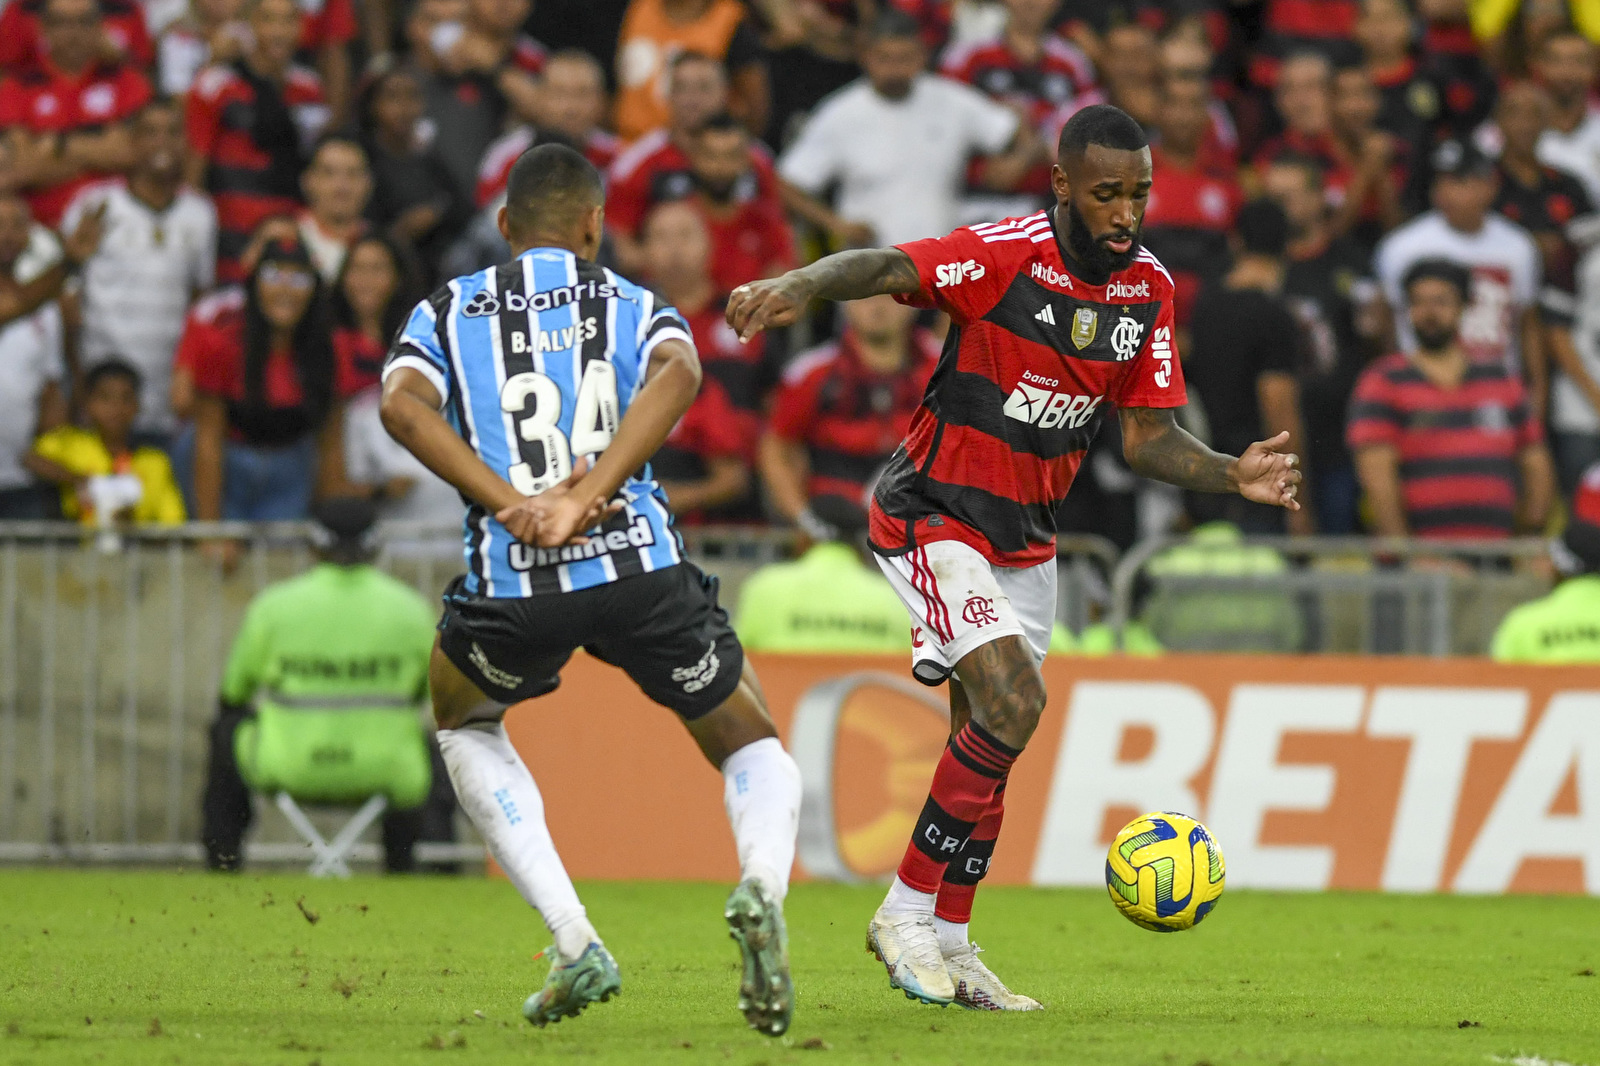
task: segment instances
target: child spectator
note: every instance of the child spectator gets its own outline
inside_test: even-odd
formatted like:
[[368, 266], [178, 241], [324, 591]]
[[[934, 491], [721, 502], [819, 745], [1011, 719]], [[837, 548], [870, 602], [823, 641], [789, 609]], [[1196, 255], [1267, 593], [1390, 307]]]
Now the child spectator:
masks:
[[181, 524], [185, 519], [184, 504], [166, 454], [156, 447], [135, 445], [130, 438], [139, 413], [142, 384], [138, 370], [126, 361], [108, 360], [98, 363], [84, 378], [81, 391], [84, 426], [63, 425], [40, 436], [24, 463], [31, 473], [60, 487], [62, 515], [88, 525], [107, 526], [114, 521], [141, 524]]

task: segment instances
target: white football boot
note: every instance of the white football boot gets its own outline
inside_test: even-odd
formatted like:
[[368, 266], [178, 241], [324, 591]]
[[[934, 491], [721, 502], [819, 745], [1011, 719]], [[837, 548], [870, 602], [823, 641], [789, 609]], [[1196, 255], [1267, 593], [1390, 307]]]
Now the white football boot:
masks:
[[969, 943], [952, 952], [942, 954], [943, 961], [954, 987], [954, 1002], [967, 1009], [995, 1011], [1034, 1011], [1043, 1009], [1043, 1005], [1034, 999], [1013, 992], [976, 957], [983, 950], [975, 944]]
[[941, 953], [931, 914], [887, 911], [881, 906], [869, 924], [866, 946], [887, 968], [891, 987], [902, 990], [907, 998], [938, 1006], [947, 1006], [955, 998], [956, 989]]

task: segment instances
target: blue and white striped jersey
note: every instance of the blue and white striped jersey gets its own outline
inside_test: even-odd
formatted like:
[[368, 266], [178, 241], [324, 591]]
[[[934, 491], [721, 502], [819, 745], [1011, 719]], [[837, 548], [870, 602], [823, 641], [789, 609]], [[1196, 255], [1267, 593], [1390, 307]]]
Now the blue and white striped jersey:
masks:
[[[532, 248], [509, 263], [453, 280], [415, 308], [390, 351], [384, 374], [404, 365], [420, 372], [440, 391], [446, 418], [490, 468], [524, 494], [534, 495], [568, 478], [577, 455], [593, 457], [606, 448], [640, 387], [654, 346], [671, 337], [693, 343], [689, 327], [674, 309], [658, 302], [651, 292], [561, 248]], [[583, 546], [541, 550], [519, 542], [482, 507], [469, 501], [464, 524], [467, 592], [501, 599], [580, 590], [679, 563], [682, 551], [664, 495], [647, 464], [623, 485], [618, 495], [627, 505]]]

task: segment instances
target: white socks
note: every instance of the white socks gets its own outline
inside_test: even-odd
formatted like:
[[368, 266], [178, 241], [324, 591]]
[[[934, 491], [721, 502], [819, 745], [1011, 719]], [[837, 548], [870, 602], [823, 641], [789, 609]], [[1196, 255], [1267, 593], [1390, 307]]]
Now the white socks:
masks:
[[881, 909], [894, 913], [922, 913], [933, 917], [937, 899], [937, 893], [925, 893], [908, 886], [897, 876], [893, 881]]
[[795, 852], [802, 788], [799, 767], [776, 737], [768, 737], [744, 746], [726, 758], [721, 768], [725, 780], [724, 803], [735, 840], [742, 878], [756, 878], [780, 901], [785, 897]]
[[456, 729], [438, 731], [439, 744], [460, 804], [521, 896], [540, 913], [555, 940], [556, 950], [567, 960], [578, 958], [590, 943], [599, 941], [556, 850], [546, 825], [542, 797], [529, 772], [498, 722], [475, 722]]
[[949, 956], [966, 947], [969, 942], [968, 935], [969, 927], [968, 923], [955, 923], [935, 916], [934, 924], [942, 954]]

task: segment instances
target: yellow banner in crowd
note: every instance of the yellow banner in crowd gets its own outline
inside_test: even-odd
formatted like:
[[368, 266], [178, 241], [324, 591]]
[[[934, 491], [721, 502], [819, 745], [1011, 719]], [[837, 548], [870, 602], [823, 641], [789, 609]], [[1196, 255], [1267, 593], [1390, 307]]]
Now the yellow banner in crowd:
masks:
[[[1354, 888], [1412, 891], [1600, 893], [1600, 669], [1515, 668], [1468, 660], [1170, 655], [1155, 659], [1054, 659], [1044, 666], [1051, 701], [1040, 728], [1010, 776], [1005, 824], [990, 876], [995, 883], [1101, 884], [1106, 847], [1118, 826], [1145, 810], [1172, 808], [1206, 820], [1225, 849], [1230, 886], [1303, 889]], [[737, 865], [721, 808], [721, 781], [669, 712], [651, 703], [619, 672], [579, 654], [555, 694], [515, 709], [507, 726], [544, 791], [552, 831], [574, 877], [733, 879]], [[806, 785], [800, 849], [801, 877], [880, 878], [894, 869], [921, 805], [948, 728], [943, 692], [912, 683], [903, 657], [752, 655], [778, 726], [801, 766]]]

